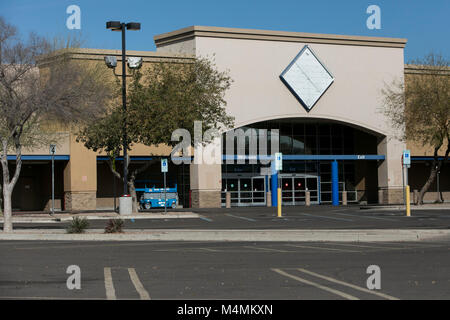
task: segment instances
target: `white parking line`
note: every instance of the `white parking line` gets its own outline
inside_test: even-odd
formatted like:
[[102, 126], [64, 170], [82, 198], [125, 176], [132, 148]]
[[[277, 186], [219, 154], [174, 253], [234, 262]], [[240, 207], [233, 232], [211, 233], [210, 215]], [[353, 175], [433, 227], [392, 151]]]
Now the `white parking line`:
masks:
[[374, 217], [370, 216], [358, 215], [353, 215], [349, 214], [339, 213], [335, 211], [331, 211], [331, 213], [339, 215], [354, 217], [359, 218], [366, 218], [379, 220], [392, 221], [398, 221], [396, 220], [386, 218]]
[[241, 219], [254, 222], [257, 220], [245, 217], [237, 216], [229, 214], [224, 214], [227, 216], [228, 216]]
[[334, 288], [327, 287], [319, 284], [299, 277], [294, 275], [292, 275], [281, 270], [276, 268], [272, 268], [271, 270], [280, 274], [298, 281], [315, 287], [334, 294], [349, 300], [359, 300], [359, 298], [353, 296], [341, 291], [333, 289]]
[[358, 251], [346, 249], [331, 248], [325, 247], [319, 247], [303, 245], [298, 245], [286, 244], [286, 246], [301, 248], [312, 249], [327, 250], [331, 251], [348, 252], [360, 252], [362, 251]]
[[222, 252], [221, 250], [217, 250], [209, 248], [191, 248], [194, 249], [204, 250], [210, 252]]
[[408, 249], [405, 247], [386, 247], [370, 245], [363, 245], [357, 244], [359, 245], [354, 244], [350, 244], [334, 243], [326, 243], [330, 245], [343, 246], [357, 247], [364, 248], [382, 249], [391, 250], [397, 250]]
[[111, 272], [111, 268], [107, 267], [105, 267], [104, 270], [104, 279], [105, 283], [106, 295], [107, 300], [116, 300], [115, 290], [114, 289]]
[[281, 252], [286, 253], [291, 251], [288, 251], [276, 249], [261, 247], [245, 246], [242, 247], [246, 248], [255, 249], [264, 251], [277, 252]]
[[317, 214], [311, 215], [313, 214], [299, 213], [302, 215], [306, 216], [317, 217], [322, 218], [335, 220], [342, 221], [352, 222], [354, 220], [340, 218], [324, 216], [316, 215]]
[[351, 284], [343, 281], [339, 280], [326, 276], [324, 276], [308, 270], [300, 268], [297, 268], [298, 271], [317, 277], [325, 280], [345, 286], [349, 287], [356, 290], [371, 294], [376, 295], [389, 300], [399, 300], [398, 298], [373, 290], [371, 290]]
[[128, 271], [132, 282], [140, 296], [141, 300], [150, 300], [150, 296], [143, 286], [138, 277], [136, 272], [134, 268], [128, 268]]

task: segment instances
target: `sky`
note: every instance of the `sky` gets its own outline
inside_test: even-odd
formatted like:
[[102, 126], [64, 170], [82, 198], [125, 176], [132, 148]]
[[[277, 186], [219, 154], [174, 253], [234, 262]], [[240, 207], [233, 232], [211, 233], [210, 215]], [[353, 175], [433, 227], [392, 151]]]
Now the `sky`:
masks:
[[[9, 23], [18, 27], [21, 37], [25, 38], [31, 31], [50, 38], [57, 37], [76, 36], [84, 39], [83, 47], [105, 49], [121, 49], [121, 39], [119, 33], [109, 31], [105, 27], [106, 21], [115, 20], [127, 22], [140, 22], [142, 27], [140, 31], [127, 31], [127, 49], [132, 50], [155, 51], [153, 36], [194, 25], [319, 33], [401, 38], [407, 38], [408, 42], [405, 51], [405, 63], [424, 56], [433, 51], [449, 59], [449, 30], [450, 0], [321, 0], [158, 0], [78, 0], [0, 0], [0, 13]], [[72, 15], [65, 12], [70, 5], [77, 5], [81, 10], [80, 29], [69, 30], [66, 25], [66, 20]], [[366, 22], [371, 15], [366, 12], [369, 5], [376, 5], [381, 9], [381, 29], [368, 29]]]

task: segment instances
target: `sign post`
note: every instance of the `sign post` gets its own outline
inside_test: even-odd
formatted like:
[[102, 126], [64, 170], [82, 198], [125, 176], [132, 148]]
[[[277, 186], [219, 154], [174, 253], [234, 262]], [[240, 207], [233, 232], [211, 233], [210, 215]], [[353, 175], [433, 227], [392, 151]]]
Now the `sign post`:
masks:
[[161, 172], [163, 172], [164, 178], [164, 214], [168, 213], [167, 212], [167, 205], [166, 188], [166, 174], [168, 171], [168, 160], [166, 159], [161, 159]]
[[402, 158], [402, 162], [403, 168], [406, 168], [405, 182], [406, 186], [406, 200], [405, 198], [406, 206], [406, 214], [409, 218], [410, 214], [410, 188], [408, 178], [408, 168], [410, 168], [411, 162], [411, 157], [410, 150], [404, 150], [403, 153]]
[[54, 157], [56, 150], [56, 145], [52, 144], [50, 146], [50, 150], [52, 165], [52, 198], [51, 215], [53, 216], [55, 211], [54, 206]]
[[280, 176], [280, 172], [282, 169], [282, 153], [275, 153], [275, 170], [277, 171], [279, 179], [277, 180], [279, 180], [277, 192], [277, 215], [279, 218], [282, 217], [281, 200], [282, 202], [281, 186], [280, 182], [281, 180]]

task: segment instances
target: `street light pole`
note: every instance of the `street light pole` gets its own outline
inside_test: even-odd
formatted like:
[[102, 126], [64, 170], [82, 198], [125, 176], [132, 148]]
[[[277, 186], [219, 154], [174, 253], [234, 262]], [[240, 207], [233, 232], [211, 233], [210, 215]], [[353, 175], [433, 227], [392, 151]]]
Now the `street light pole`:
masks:
[[127, 129], [127, 117], [126, 94], [126, 37], [125, 35], [126, 29], [133, 30], [140, 30], [140, 23], [130, 22], [131, 23], [126, 23], [118, 21], [108, 21], [106, 24], [106, 28], [115, 31], [121, 31], [122, 35], [122, 96], [124, 117], [123, 130], [123, 179], [124, 196], [128, 194], [128, 187], [127, 183], [128, 179], [128, 159], [127, 152], [128, 154]]
[[125, 36], [126, 24], [121, 22], [122, 38], [122, 96], [124, 117], [123, 134], [123, 166], [124, 186], [123, 184], [124, 190], [124, 195], [128, 194], [128, 189], [127, 185], [128, 177], [128, 160], [127, 153], [128, 149], [127, 136], [127, 118], [126, 95], [126, 67], [125, 63], [126, 59], [126, 40]]

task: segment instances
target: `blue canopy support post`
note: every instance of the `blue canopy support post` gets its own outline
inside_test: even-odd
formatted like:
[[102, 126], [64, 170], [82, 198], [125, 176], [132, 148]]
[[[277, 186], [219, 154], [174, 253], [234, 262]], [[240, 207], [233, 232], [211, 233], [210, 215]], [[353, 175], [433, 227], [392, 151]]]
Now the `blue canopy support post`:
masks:
[[269, 177], [270, 176], [266, 175], [264, 177], [264, 183], [265, 187], [264, 188], [265, 191], [264, 198], [267, 205], [268, 198], [267, 200], [267, 194], [269, 191], [270, 186], [269, 185]]
[[338, 173], [338, 163], [335, 159], [332, 163], [331, 169], [332, 179], [332, 205], [335, 206], [339, 206], [339, 192]]
[[277, 198], [278, 180], [278, 174], [275, 174], [271, 175], [271, 193], [272, 207], [277, 207]]

